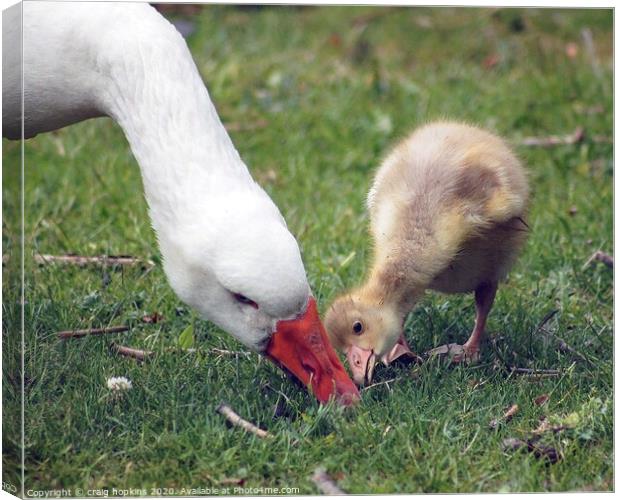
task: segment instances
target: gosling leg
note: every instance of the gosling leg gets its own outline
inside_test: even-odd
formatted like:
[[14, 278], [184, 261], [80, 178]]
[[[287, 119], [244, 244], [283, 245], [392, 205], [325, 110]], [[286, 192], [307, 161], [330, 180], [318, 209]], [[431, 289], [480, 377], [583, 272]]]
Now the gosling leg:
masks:
[[475, 300], [476, 316], [474, 329], [467, 342], [463, 345], [465, 357], [472, 359], [478, 356], [480, 345], [484, 335], [484, 331], [488, 315], [492, 307], [497, 289], [498, 282], [492, 282], [490, 283], [484, 283], [475, 290]]
[[488, 282], [480, 285], [475, 291], [475, 300], [476, 316], [474, 328], [469, 338], [466, 343], [462, 345], [452, 343], [435, 348], [425, 353], [429, 356], [439, 355], [440, 356], [448, 356], [452, 363], [456, 364], [468, 361], [476, 361], [480, 350], [480, 345], [483, 338], [487, 318], [493, 304], [498, 284], [497, 282]]

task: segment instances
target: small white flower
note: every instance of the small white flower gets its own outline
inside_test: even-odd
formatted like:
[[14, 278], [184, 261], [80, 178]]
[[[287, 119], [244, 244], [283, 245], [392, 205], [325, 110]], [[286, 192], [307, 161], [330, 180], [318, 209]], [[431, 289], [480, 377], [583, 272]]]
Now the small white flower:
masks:
[[128, 390], [132, 388], [132, 382], [124, 377], [110, 377], [107, 381], [107, 386], [109, 390], [115, 391], [119, 391]]

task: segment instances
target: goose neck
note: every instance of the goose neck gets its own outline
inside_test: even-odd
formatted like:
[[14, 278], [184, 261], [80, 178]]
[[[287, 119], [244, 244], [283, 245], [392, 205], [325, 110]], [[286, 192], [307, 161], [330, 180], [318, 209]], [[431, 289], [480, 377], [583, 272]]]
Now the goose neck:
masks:
[[187, 47], [179, 33], [164, 19], [156, 14], [148, 25], [151, 31], [143, 29], [138, 33], [123, 29], [124, 39], [116, 40], [113, 50], [108, 48], [97, 64], [102, 83], [100, 98], [102, 110], [118, 122], [122, 128], [141, 169], [145, 192], [155, 226], [177, 224], [180, 218], [194, 216], [187, 209], [190, 202], [194, 203], [197, 197], [206, 197], [231, 185], [250, 186], [254, 183], [221, 122]]

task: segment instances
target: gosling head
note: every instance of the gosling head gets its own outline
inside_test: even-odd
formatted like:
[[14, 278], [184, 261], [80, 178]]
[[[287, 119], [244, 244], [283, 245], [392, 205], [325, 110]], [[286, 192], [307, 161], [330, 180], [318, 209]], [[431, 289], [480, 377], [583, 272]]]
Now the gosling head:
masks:
[[384, 303], [375, 303], [365, 299], [360, 293], [352, 293], [340, 297], [329, 307], [325, 319], [325, 326], [333, 346], [345, 353], [355, 382], [361, 386], [371, 381], [374, 368], [376, 361], [380, 359], [387, 364], [390, 360], [389, 355], [398, 341], [402, 331], [402, 325], [403, 319], [395, 307]]

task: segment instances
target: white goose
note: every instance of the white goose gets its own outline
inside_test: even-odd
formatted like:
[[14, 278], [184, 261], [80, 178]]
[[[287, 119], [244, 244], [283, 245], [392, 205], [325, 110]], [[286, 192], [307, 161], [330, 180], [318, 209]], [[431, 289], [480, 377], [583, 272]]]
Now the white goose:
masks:
[[[328, 341], [311, 294], [297, 244], [275, 204], [253, 180], [220, 121], [183, 38], [157, 11], [147, 4], [23, 2], [24, 138], [98, 116], [110, 116], [121, 126], [140, 166], [152, 224], [156, 232], [168, 281], [180, 298], [247, 346], [262, 353], [292, 373], [324, 403], [334, 394], [344, 405], [356, 401], [360, 396]], [[15, 139], [22, 137], [21, 104], [20, 5], [3, 14], [3, 136]]]

